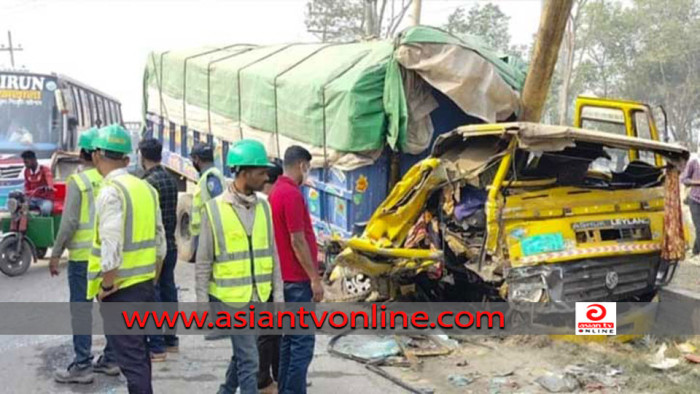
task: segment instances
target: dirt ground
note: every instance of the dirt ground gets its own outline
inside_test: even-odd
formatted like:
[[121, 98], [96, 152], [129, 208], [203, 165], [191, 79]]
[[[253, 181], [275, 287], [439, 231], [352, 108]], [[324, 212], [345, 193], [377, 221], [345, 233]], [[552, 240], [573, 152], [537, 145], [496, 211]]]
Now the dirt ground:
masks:
[[[504, 338], [470, 336], [462, 339], [458, 350], [447, 356], [423, 358], [418, 372], [410, 368], [385, 367], [386, 371], [417, 388], [429, 388], [436, 393], [487, 393], [491, 394], [564, 392], [627, 393], [697, 393], [700, 386], [700, 365], [687, 362], [672, 341], [667, 340], [666, 357], [682, 359], [678, 365], [665, 371], [657, 370], [649, 366], [651, 357], [663, 343], [649, 338], [644, 338], [629, 344], [607, 343], [577, 344], [556, 340], [543, 336], [523, 336]], [[544, 379], [554, 385], [567, 381], [570, 386], [559, 391], [548, 391], [537, 381]]]

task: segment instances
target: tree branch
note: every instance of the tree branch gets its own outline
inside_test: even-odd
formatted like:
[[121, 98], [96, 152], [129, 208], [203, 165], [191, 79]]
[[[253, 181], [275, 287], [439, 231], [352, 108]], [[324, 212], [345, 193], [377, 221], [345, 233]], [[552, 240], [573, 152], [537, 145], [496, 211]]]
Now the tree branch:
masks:
[[377, 33], [380, 37], [381, 36], [382, 28], [383, 21], [386, 7], [388, 1], [396, 1], [394, 0], [382, 0], [381, 11], [380, 11], [378, 20], [377, 25]]
[[399, 26], [410, 6], [412, 4], [412, 0], [409, 0], [404, 6], [404, 4], [403, 0], [402, 1], [402, 9], [396, 18], [396, 21], [395, 26], [393, 20], [390, 25], [391, 29], [388, 31], [387, 38], [391, 38], [395, 34], [396, 30]]

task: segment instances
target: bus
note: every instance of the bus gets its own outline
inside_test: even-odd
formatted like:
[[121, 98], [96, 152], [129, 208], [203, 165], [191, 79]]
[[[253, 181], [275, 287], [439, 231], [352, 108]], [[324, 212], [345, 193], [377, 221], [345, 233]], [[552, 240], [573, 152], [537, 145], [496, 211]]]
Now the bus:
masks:
[[75, 151], [79, 133], [87, 128], [115, 123], [123, 123], [120, 101], [94, 88], [63, 75], [36, 73], [25, 71], [0, 71], [0, 210], [4, 210], [9, 192], [23, 188], [23, 162], [20, 156], [24, 150], [34, 150], [41, 164], [50, 165], [56, 152]]

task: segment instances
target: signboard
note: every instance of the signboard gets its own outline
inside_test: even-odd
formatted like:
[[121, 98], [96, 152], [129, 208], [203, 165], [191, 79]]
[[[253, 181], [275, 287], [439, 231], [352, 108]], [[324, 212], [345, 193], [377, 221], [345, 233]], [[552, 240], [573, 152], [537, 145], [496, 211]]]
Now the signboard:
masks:
[[57, 88], [56, 83], [52, 80], [47, 80], [46, 76], [14, 74], [0, 74], [0, 102], [13, 102], [17, 104], [32, 105], [41, 105], [43, 100], [44, 90], [52, 92]]
[[60, 135], [54, 129], [59, 124], [55, 114], [56, 102], [55, 92], [58, 88], [56, 79], [50, 76], [27, 73], [7, 72], [0, 72], [0, 152], [6, 153], [13, 152], [21, 152], [31, 146], [37, 153], [41, 152], [48, 153], [56, 148]]

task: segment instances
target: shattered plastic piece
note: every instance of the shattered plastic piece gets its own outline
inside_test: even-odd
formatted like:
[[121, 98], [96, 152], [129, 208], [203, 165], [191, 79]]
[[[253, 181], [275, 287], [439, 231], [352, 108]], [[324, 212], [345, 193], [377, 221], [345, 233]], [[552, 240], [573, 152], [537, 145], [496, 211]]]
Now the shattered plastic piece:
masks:
[[335, 347], [336, 351], [369, 360], [380, 359], [400, 354], [401, 350], [395, 339], [391, 337], [373, 336], [364, 335], [360, 336], [347, 335], [339, 339]]
[[471, 378], [463, 375], [453, 374], [448, 376], [448, 380], [453, 386], [458, 387], [464, 387], [470, 384], [474, 381], [474, 378]]
[[686, 360], [692, 363], [696, 363], [694, 364], [700, 363], [700, 355], [692, 354], [687, 354], [684, 356]]
[[544, 375], [539, 377], [534, 381], [545, 389], [550, 392], [555, 393], [561, 393], [572, 392], [578, 389], [579, 385], [578, 381], [573, 377], [568, 374], [563, 375], [555, 375], [552, 374], [548, 375]]
[[489, 393], [492, 394], [499, 394], [502, 387], [503, 386], [508, 382], [507, 378], [501, 377], [495, 377], [490, 380], [489, 385]]
[[653, 356], [649, 366], [655, 369], [662, 370], [666, 370], [672, 368], [676, 366], [680, 363], [680, 359], [666, 358], [665, 353], [667, 349], [667, 344], [663, 343], [655, 355]]
[[694, 353], [697, 349], [694, 345], [689, 342], [679, 344], [675, 344], [675, 346], [682, 354]]
[[459, 344], [456, 340], [449, 338], [449, 336], [445, 334], [438, 334], [436, 335], [431, 335], [435, 340], [444, 346], [454, 350], [458, 348]]

